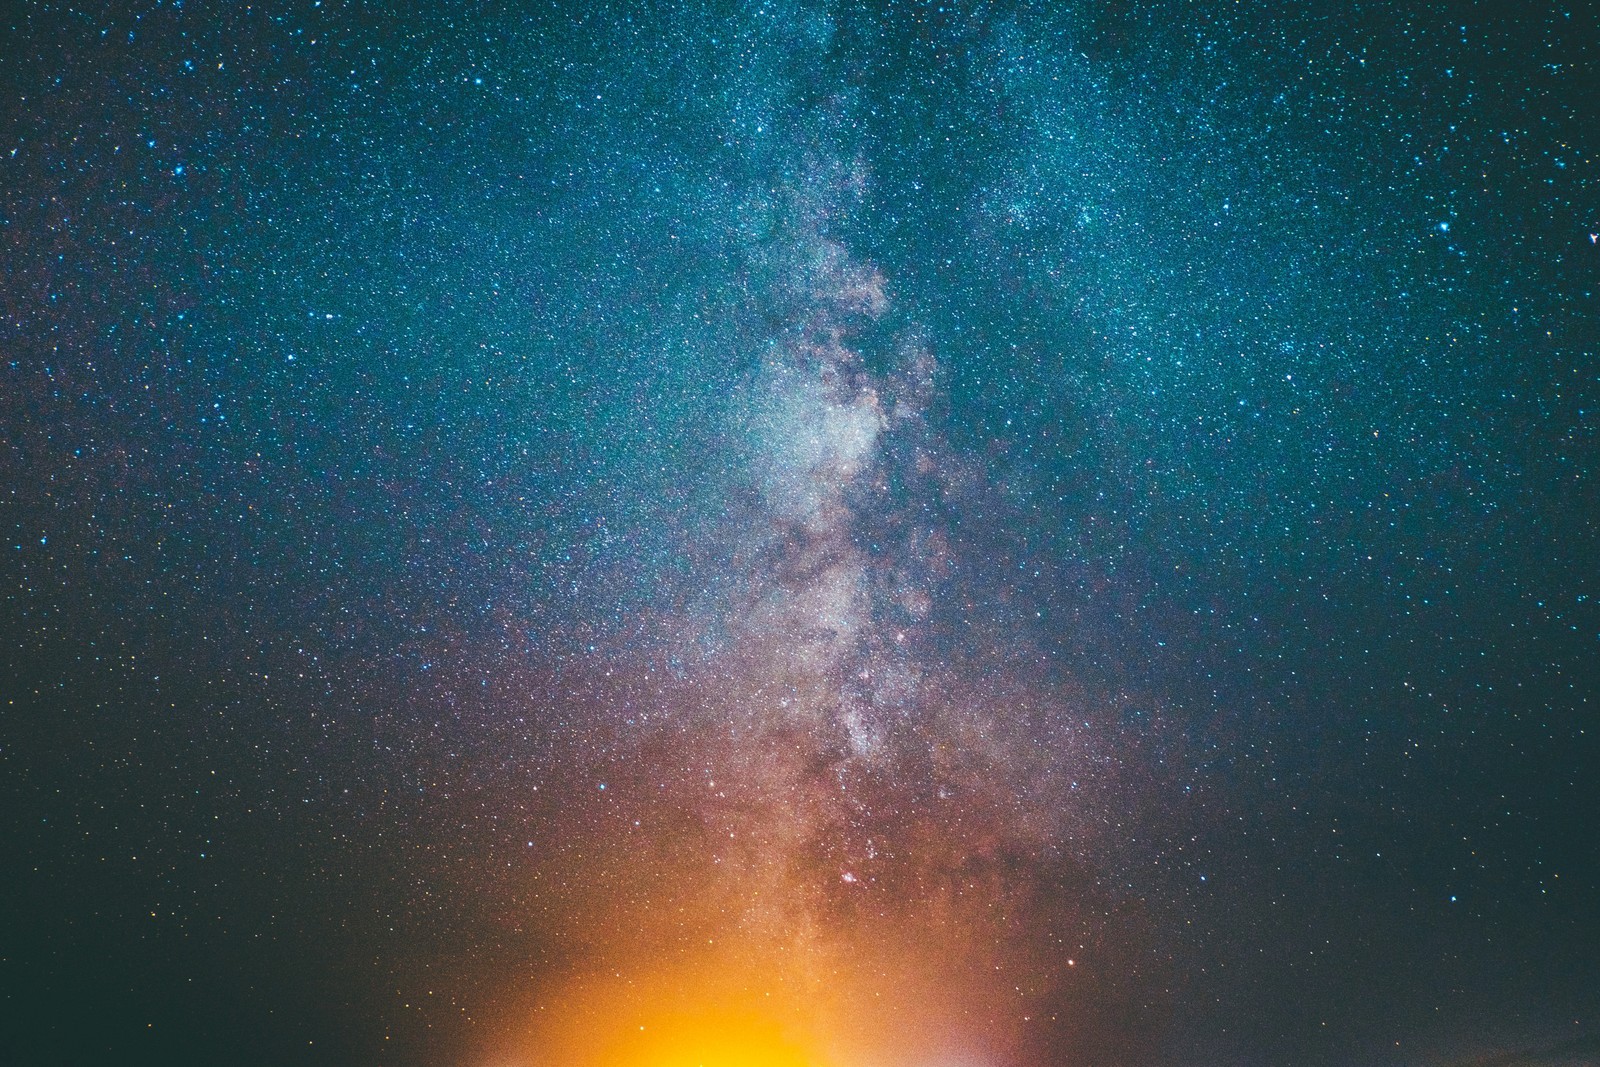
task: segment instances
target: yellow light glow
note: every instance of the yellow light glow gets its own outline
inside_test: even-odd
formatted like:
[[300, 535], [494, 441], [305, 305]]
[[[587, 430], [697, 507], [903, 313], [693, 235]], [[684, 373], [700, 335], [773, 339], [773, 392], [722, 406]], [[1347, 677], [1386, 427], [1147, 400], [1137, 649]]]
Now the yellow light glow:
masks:
[[537, 1067], [836, 1067], [836, 1030], [831, 1024], [831, 998], [826, 991], [779, 968], [750, 967], [730, 955], [707, 952], [690, 964], [578, 978], [550, 997], [543, 1025], [535, 1027], [525, 1053]]
[[605, 1058], [605, 1067], [821, 1067], [821, 1063], [776, 1023], [756, 1016], [724, 1013], [668, 1016], [641, 1024], [637, 1030], [621, 1039]]

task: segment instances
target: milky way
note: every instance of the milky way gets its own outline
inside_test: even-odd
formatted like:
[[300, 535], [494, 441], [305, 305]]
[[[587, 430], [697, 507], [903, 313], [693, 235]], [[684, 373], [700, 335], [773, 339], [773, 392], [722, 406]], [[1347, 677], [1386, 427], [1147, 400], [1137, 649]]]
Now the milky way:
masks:
[[1068, 1065], [1591, 1063], [1600, 1001], [1600, 874], [1594, 840], [1597, 392], [1594, 16], [1575, 9], [1216, 13], [1203, 5], [856, 4], [574, 5], [391, 15], [321, 2], [217, 9], [188, 0], [105, 13], [33, 4], [11, 19], [0, 65], [0, 526], [5, 532], [0, 808], [7, 859], [0, 877], [0, 1061], [636, 1067], [1054, 1067]]

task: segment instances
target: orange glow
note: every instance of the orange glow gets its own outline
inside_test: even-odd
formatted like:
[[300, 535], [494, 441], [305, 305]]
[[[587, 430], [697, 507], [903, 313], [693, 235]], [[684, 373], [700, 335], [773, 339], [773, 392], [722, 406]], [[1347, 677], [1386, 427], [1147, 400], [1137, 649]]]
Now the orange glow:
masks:
[[603, 1067], [822, 1067], [822, 1063], [774, 1021], [752, 1015], [710, 1012], [685, 1016], [671, 1016], [646, 1023], [608, 1049], [602, 1063]]
[[536, 1067], [836, 1067], [837, 1028], [831, 1022], [830, 996], [816, 986], [780, 969], [745, 967], [727, 954], [709, 952], [684, 966], [628, 971], [576, 979], [549, 997], [525, 1049]]

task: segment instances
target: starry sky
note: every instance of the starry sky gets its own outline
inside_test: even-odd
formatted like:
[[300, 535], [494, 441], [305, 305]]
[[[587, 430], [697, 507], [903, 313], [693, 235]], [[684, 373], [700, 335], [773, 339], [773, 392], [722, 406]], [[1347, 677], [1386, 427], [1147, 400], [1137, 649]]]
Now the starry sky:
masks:
[[65, 4], [8, 6], [0, 57], [0, 1064], [282, 1064], [499, 1067], [1237, 1067], [1600, 1063], [1600, 127], [1600, 18], [1588, 5], [1088, 3], [964, 0], [387, 5], [334, 2]]

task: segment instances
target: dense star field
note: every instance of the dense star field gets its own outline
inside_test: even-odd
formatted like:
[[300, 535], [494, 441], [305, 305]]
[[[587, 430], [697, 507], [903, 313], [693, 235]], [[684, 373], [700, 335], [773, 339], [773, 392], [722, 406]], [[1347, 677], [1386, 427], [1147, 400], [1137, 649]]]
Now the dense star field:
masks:
[[1589, 5], [1049, 3], [967, 1], [442, 5], [158, 2], [94, 7], [25, 3], [0, 22], [0, 1064], [292, 1064], [497, 1067], [1239, 1067], [1600, 1063], [1600, 143], [1600, 20]]

